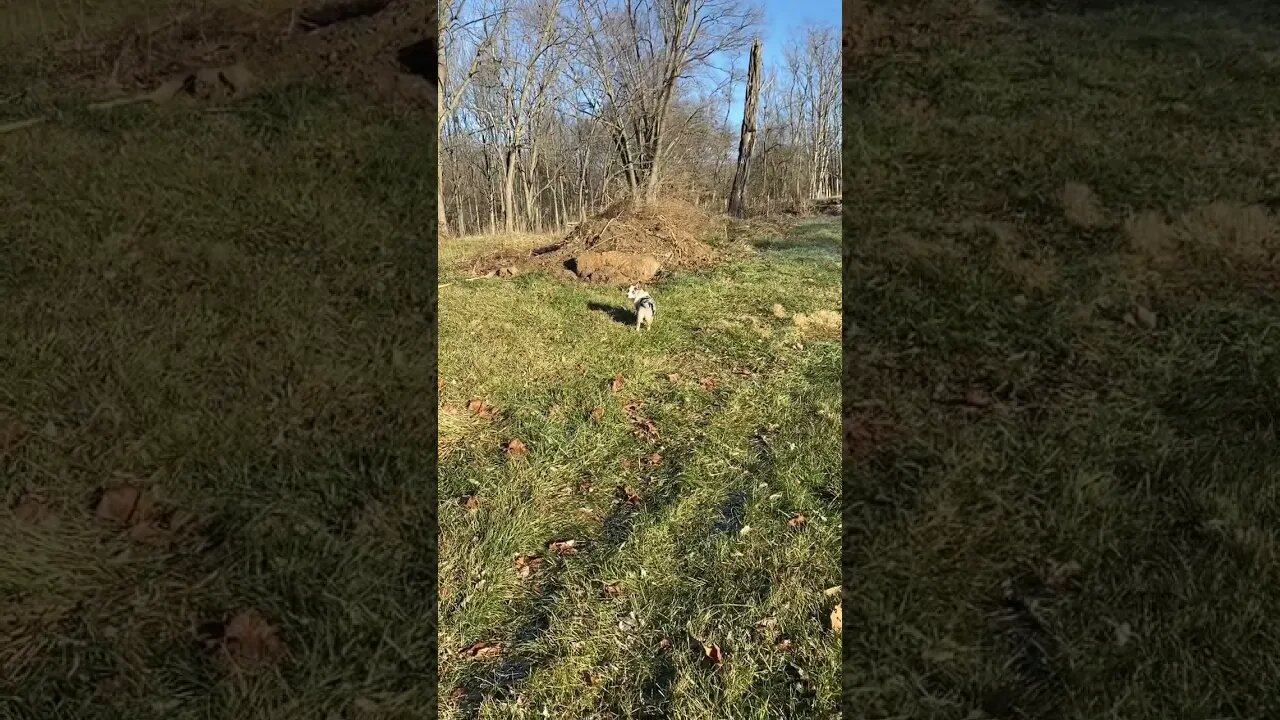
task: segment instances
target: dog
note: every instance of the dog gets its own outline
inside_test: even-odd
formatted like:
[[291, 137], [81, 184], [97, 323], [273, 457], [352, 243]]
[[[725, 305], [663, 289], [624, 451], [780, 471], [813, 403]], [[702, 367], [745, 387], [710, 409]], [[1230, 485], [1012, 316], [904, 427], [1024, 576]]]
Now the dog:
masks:
[[656, 310], [656, 306], [650, 294], [634, 285], [630, 285], [627, 291], [627, 298], [633, 302], [636, 321], [635, 328], [637, 332], [644, 326], [651, 330]]

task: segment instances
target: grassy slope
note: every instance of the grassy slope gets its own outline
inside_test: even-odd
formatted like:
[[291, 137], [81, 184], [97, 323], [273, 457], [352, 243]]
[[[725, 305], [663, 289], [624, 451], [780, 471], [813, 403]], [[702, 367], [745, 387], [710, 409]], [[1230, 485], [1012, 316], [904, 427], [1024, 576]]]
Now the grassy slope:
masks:
[[[466, 695], [442, 708], [447, 718], [478, 710], [481, 717], [507, 716], [522, 702], [557, 717], [811, 717], [831, 714], [838, 699], [838, 639], [823, 628], [833, 602], [821, 593], [838, 582], [838, 337], [797, 341], [791, 321], [770, 314], [775, 302], [795, 313], [837, 308], [839, 227], [821, 221], [802, 227], [756, 256], [701, 275], [677, 275], [653, 288], [659, 313], [653, 333], [638, 333], [609, 312], [627, 306], [621, 291], [528, 276], [511, 281], [460, 281], [441, 291], [440, 358], [443, 402], [457, 408], [482, 397], [500, 412], [494, 421], [468, 419], [467, 413], [442, 412], [441, 511], [441, 687], [445, 695], [459, 686]], [[512, 561], [517, 554], [545, 554], [547, 542], [569, 538], [591, 541], [583, 554], [549, 561], [526, 581], [519, 578]], [[502, 660], [460, 660], [456, 652], [478, 641], [511, 642]], [[659, 437], [651, 443], [635, 438], [623, 406], [633, 402], [657, 425]], [[703, 660], [700, 642], [720, 645], [727, 659], [719, 673]], [[490, 244], [460, 241], [441, 248], [452, 261]], [[631, 485], [643, 499], [635, 509], [616, 502], [616, 486]], [[527, 456], [508, 460], [500, 447], [512, 437], [527, 443]], [[446, 499], [474, 493], [480, 505], [473, 513]], [[796, 512], [812, 519], [801, 531], [788, 530], [787, 521]], [[626, 594], [607, 600], [601, 589], [619, 581]], [[783, 634], [794, 642], [789, 654], [773, 647]], [[775, 617], [776, 628], [754, 631], [753, 625]], [[626, 379], [617, 395], [609, 387], [617, 374]], [[655, 451], [663, 457], [656, 467], [643, 463]], [[710, 392], [700, 382], [709, 376], [719, 381]], [[620, 630], [633, 612], [639, 627]], [[673, 647], [658, 650], [664, 636]]]
[[[1121, 221], [1146, 209], [1178, 215], [1215, 201], [1267, 205], [1277, 197], [1280, 34], [1271, 26], [1196, 9], [1180, 13], [1144, 9], [1075, 16], [1033, 16], [959, 37], [935, 35], [855, 68], [846, 129], [850, 178], [845, 303], [854, 325], [845, 398], [857, 447], [846, 477], [850, 630], [845, 643], [847, 717], [996, 717], [1129, 718], [1274, 718], [1280, 711], [1277, 568], [1280, 470], [1276, 253], [1280, 248], [1280, 223], [1260, 210], [1227, 209], [1196, 220], [1181, 241], [1141, 251]], [[1068, 180], [1088, 184], [1098, 196], [1111, 222], [1089, 230], [1070, 224], [1058, 196]], [[990, 407], [963, 407], [933, 401], [937, 386], [955, 396], [975, 387], [995, 397]], [[1154, 328], [1123, 322], [1141, 306], [1157, 313]]]
[[[10, 442], [0, 446], [0, 617], [0, 716], [53, 718], [342, 717], [421, 716], [435, 701], [429, 678], [436, 654], [431, 614], [434, 563], [433, 380], [433, 134], [415, 118], [401, 118], [320, 88], [296, 87], [269, 91], [219, 115], [192, 108], [129, 108], [89, 115], [60, 100], [63, 112], [51, 123], [0, 138], [0, 297], [0, 420]], [[193, 511], [207, 523], [206, 546], [188, 542], [171, 553], [135, 545], [95, 520], [89, 507], [96, 487], [129, 477], [164, 500]], [[237, 678], [222, 671], [198, 639], [197, 626], [254, 607], [280, 627], [293, 659], [277, 670]], [[44, 495], [57, 520], [34, 529], [9, 516], [9, 504], [30, 490]], [[48, 97], [28, 96], [24, 103], [47, 106]]]

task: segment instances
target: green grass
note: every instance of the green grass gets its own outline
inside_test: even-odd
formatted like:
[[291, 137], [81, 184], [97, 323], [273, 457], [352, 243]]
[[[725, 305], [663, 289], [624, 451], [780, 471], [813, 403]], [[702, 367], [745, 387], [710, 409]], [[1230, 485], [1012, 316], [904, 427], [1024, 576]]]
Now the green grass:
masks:
[[[616, 288], [571, 284], [541, 276], [467, 282], [444, 271], [450, 286], [440, 290], [441, 443], [440, 484], [440, 672], [444, 717], [511, 717], [522, 707], [554, 717], [827, 717], [837, 712], [839, 639], [827, 626], [834, 601], [822, 592], [839, 583], [839, 330], [801, 338], [791, 319], [776, 317], [770, 308], [779, 303], [790, 313], [838, 309], [840, 227], [833, 221], [815, 221], [745, 257], [703, 274], [675, 274], [653, 286], [659, 313], [652, 333], [632, 330], [625, 294]], [[449, 242], [440, 252], [455, 263], [492, 246], [484, 239]], [[504, 656], [486, 661], [460, 657], [458, 652], [480, 641], [506, 642]], [[549, 541], [587, 540], [584, 552], [560, 559], [546, 551]], [[521, 580], [512, 559], [522, 554], [547, 556], [544, 567]], [[464, 410], [471, 399], [485, 399], [498, 415], [478, 420]], [[658, 438], [636, 438], [630, 413], [655, 423]], [[702, 656], [704, 643], [723, 649], [724, 665], [718, 671]], [[527, 445], [525, 457], [508, 458], [502, 445], [515, 437]], [[642, 499], [634, 508], [618, 500], [617, 486], [630, 486]], [[480, 506], [471, 512], [455, 500], [473, 493]], [[620, 583], [624, 594], [608, 599], [602, 591], [608, 583]], [[799, 531], [787, 528], [796, 513], [810, 518]], [[774, 647], [784, 636], [793, 642], [789, 652]], [[610, 383], [620, 374], [625, 382], [615, 394]], [[656, 452], [662, 459], [655, 467], [644, 462]]]
[[[434, 590], [434, 298], [434, 132], [417, 117], [401, 117], [322, 86], [273, 87], [219, 115], [195, 107], [127, 108], [96, 114], [69, 109], [47, 124], [0, 137], [0, 402], [0, 619], [0, 716], [27, 718], [236, 718], [422, 717], [434, 706]], [[124, 478], [142, 486], [161, 501], [194, 512], [203, 529], [170, 551], [138, 545], [92, 515], [93, 492]], [[226, 672], [201, 641], [201, 626], [253, 607], [279, 628], [292, 657], [281, 666], [242, 675]], [[42, 495], [55, 520], [33, 527], [8, 511], [24, 492]]]
[[[849, 630], [844, 643], [846, 717], [1263, 718], [1280, 714], [1277, 568], [1280, 378], [1276, 268], [1280, 223], [1274, 212], [1280, 151], [1273, 128], [1280, 109], [1280, 37], [1242, 2], [1216, 11], [1186, 2], [1179, 11], [1144, 8], [1071, 15], [1034, 15], [961, 33], [938, 32], [856, 64], [848, 80], [845, 305], [850, 319], [844, 404], [854, 452], [846, 464], [844, 525], [850, 537], [845, 563]], [[1108, 221], [1092, 229], [1073, 224], [1059, 199], [1066, 182], [1085, 183], [1096, 195]], [[1174, 230], [1126, 229], [1125, 221], [1147, 210], [1170, 215]], [[976, 390], [991, 403], [945, 403]], [[1137, 320], [1143, 309], [1156, 313], [1154, 327]]]

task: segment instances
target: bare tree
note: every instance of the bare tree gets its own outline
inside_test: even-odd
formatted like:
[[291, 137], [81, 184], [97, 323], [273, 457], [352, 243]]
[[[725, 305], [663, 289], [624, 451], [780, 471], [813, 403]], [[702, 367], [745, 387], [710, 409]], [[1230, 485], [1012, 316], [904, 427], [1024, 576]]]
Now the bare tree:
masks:
[[[489, 22], [494, 16], [483, 8], [477, 17], [467, 17], [468, 0], [440, 0], [441, 25], [439, 39], [437, 100], [438, 142], [443, 140], [446, 125], [453, 121], [463, 97], [477, 72], [478, 64], [491, 37]], [[442, 235], [449, 235], [449, 225], [443, 197], [443, 163], [437, 161], [437, 184], [438, 232]], [[462, 70], [456, 78], [450, 75], [456, 61]], [[468, 32], [479, 26], [479, 32], [472, 32], [470, 47], [466, 41]]]
[[624, 0], [620, 3], [606, 0], [577, 0], [578, 18], [581, 25], [581, 110], [609, 126], [629, 187], [636, 199], [655, 200], [662, 180], [663, 162], [671, 147], [669, 114], [679, 81], [690, 77], [700, 69], [714, 69], [717, 56], [730, 55], [744, 47], [759, 19], [758, 8], [737, 0]]
[[746, 155], [739, 188], [734, 150], [743, 150], [734, 100], [734, 82], [751, 73], [748, 49], [758, 12], [732, 0], [448, 0], [443, 7], [447, 52], [442, 52], [440, 225], [459, 233], [560, 230], [625, 197], [644, 201], [665, 193], [722, 213], [736, 191], [751, 199], [749, 214], [796, 209], [822, 193], [837, 192], [840, 154], [838, 34], [804, 30], [781, 58], [773, 59], [761, 49], [755, 76], [759, 107], [741, 120], [754, 128], [754, 149]]
[[745, 92], [744, 108], [738, 154], [738, 160], [728, 204], [728, 214], [741, 218], [746, 216], [746, 187], [750, 170], [750, 160], [754, 149], [756, 130], [756, 119], [761, 81], [760, 72], [762, 46], [758, 39], [752, 45]]

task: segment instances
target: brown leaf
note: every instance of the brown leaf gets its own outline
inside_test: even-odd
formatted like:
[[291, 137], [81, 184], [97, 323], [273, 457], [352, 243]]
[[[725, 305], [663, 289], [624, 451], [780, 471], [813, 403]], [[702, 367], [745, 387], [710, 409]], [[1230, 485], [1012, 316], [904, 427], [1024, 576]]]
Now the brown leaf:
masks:
[[128, 538], [135, 542], [160, 547], [171, 545], [174, 540], [174, 533], [168, 528], [157, 522], [144, 522], [132, 526], [127, 533]]
[[643, 403], [639, 401], [634, 401], [622, 406], [622, 409], [625, 414], [634, 418], [643, 406]]
[[526, 555], [522, 554], [515, 557], [515, 565], [519, 578], [526, 579], [536, 572], [544, 566], [544, 560], [541, 556]]
[[630, 486], [619, 486], [618, 491], [619, 499], [625, 504], [633, 506], [638, 505], [642, 502], [642, 498], [636, 490]]
[[464, 687], [458, 686], [450, 693], [450, 700], [455, 704], [459, 704], [466, 698], [467, 692]]
[[474, 414], [482, 418], [489, 418], [493, 417], [493, 412], [491, 407], [487, 405], [486, 401], [482, 399], [471, 399], [467, 405], [467, 409]]
[[253, 664], [276, 663], [285, 657], [287, 650], [276, 629], [257, 610], [246, 610], [232, 617], [224, 626], [222, 642], [223, 648], [229, 658], [237, 664]]
[[41, 525], [51, 517], [51, 509], [42, 497], [31, 494], [25, 494], [18, 501], [13, 510], [14, 517], [21, 523], [32, 525]]
[[447, 402], [441, 404], [440, 411], [449, 415], [458, 415], [461, 411], [457, 405]]
[[605, 412], [604, 408], [598, 407], [592, 410], [590, 414], [591, 419], [596, 422], [599, 422], [603, 419]]
[[611, 382], [610, 387], [611, 392], [615, 394], [621, 390], [625, 383], [625, 379], [622, 374], [618, 374]]
[[582, 494], [592, 494], [594, 491], [594, 486], [591, 480], [585, 479], [578, 482], [578, 492]]
[[705, 644], [703, 648], [705, 657], [711, 662], [717, 670], [723, 665], [724, 659], [722, 650], [718, 645], [712, 644]]
[[591, 672], [587, 670], [582, 670], [582, 678], [585, 685], [589, 686], [593, 686], [596, 684]]
[[788, 638], [781, 638], [775, 645], [775, 650], [782, 652], [790, 652], [793, 648], [793, 642]]
[[718, 381], [715, 377], [709, 376], [701, 380], [701, 385], [704, 390], [710, 391], [714, 389], [718, 385]]
[[653, 441], [659, 438], [658, 428], [652, 420], [644, 419], [639, 419], [634, 423], [633, 436], [639, 439], [649, 441]]
[[464, 659], [489, 660], [499, 657], [503, 654], [504, 650], [502, 643], [493, 641], [477, 641], [460, 652], [459, 656]]
[[788, 520], [787, 524], [790, 529], [797, 530], [802, 528], [808, 523], [808, 518], [803, 514], [798, 514]]
[[837, 604], [830, 613], [830, 625], [833, 632], [838, 633], [842, 632], [842, 604]]
[[654, 452], [645, 459], [645, 464], [650, 467], [656, 467], [661, 465], [663, 461], [663, 456], [659, 453]]
[[575, 555], [579, 552], [578, 541], [573, 539], [561, 541], [554, 541], [548, 544], [548, 550], [560, 556], [568, 556]]
[[625, 587], [619, 582], [612, 582], [604, 585], [603, 590], [604, 596], [610, 598], [620, 597], [626, 592]]
[[660, 641], [658, 645], [658, 651], [667, 651], [671, 649], [672, 643], [670, 639], [664, 636]]
[[515, 458], [522, 457], [527, 454], [527, 447], [520, 439], [512, 439], [507, 444], [505, 448], [508, 456]]
[[459, 505], [469, 512], [473, 512], [477, 511], [480, 505], [477, 496], [473, 494], [469, 494], [459, 498]]
[[123, 525], [133, 525], [150, 519], [154, 512], [154, 503], [151, 497], [135, 486], [126, 483], [103, 490], [96, 508], [96, 517]]

